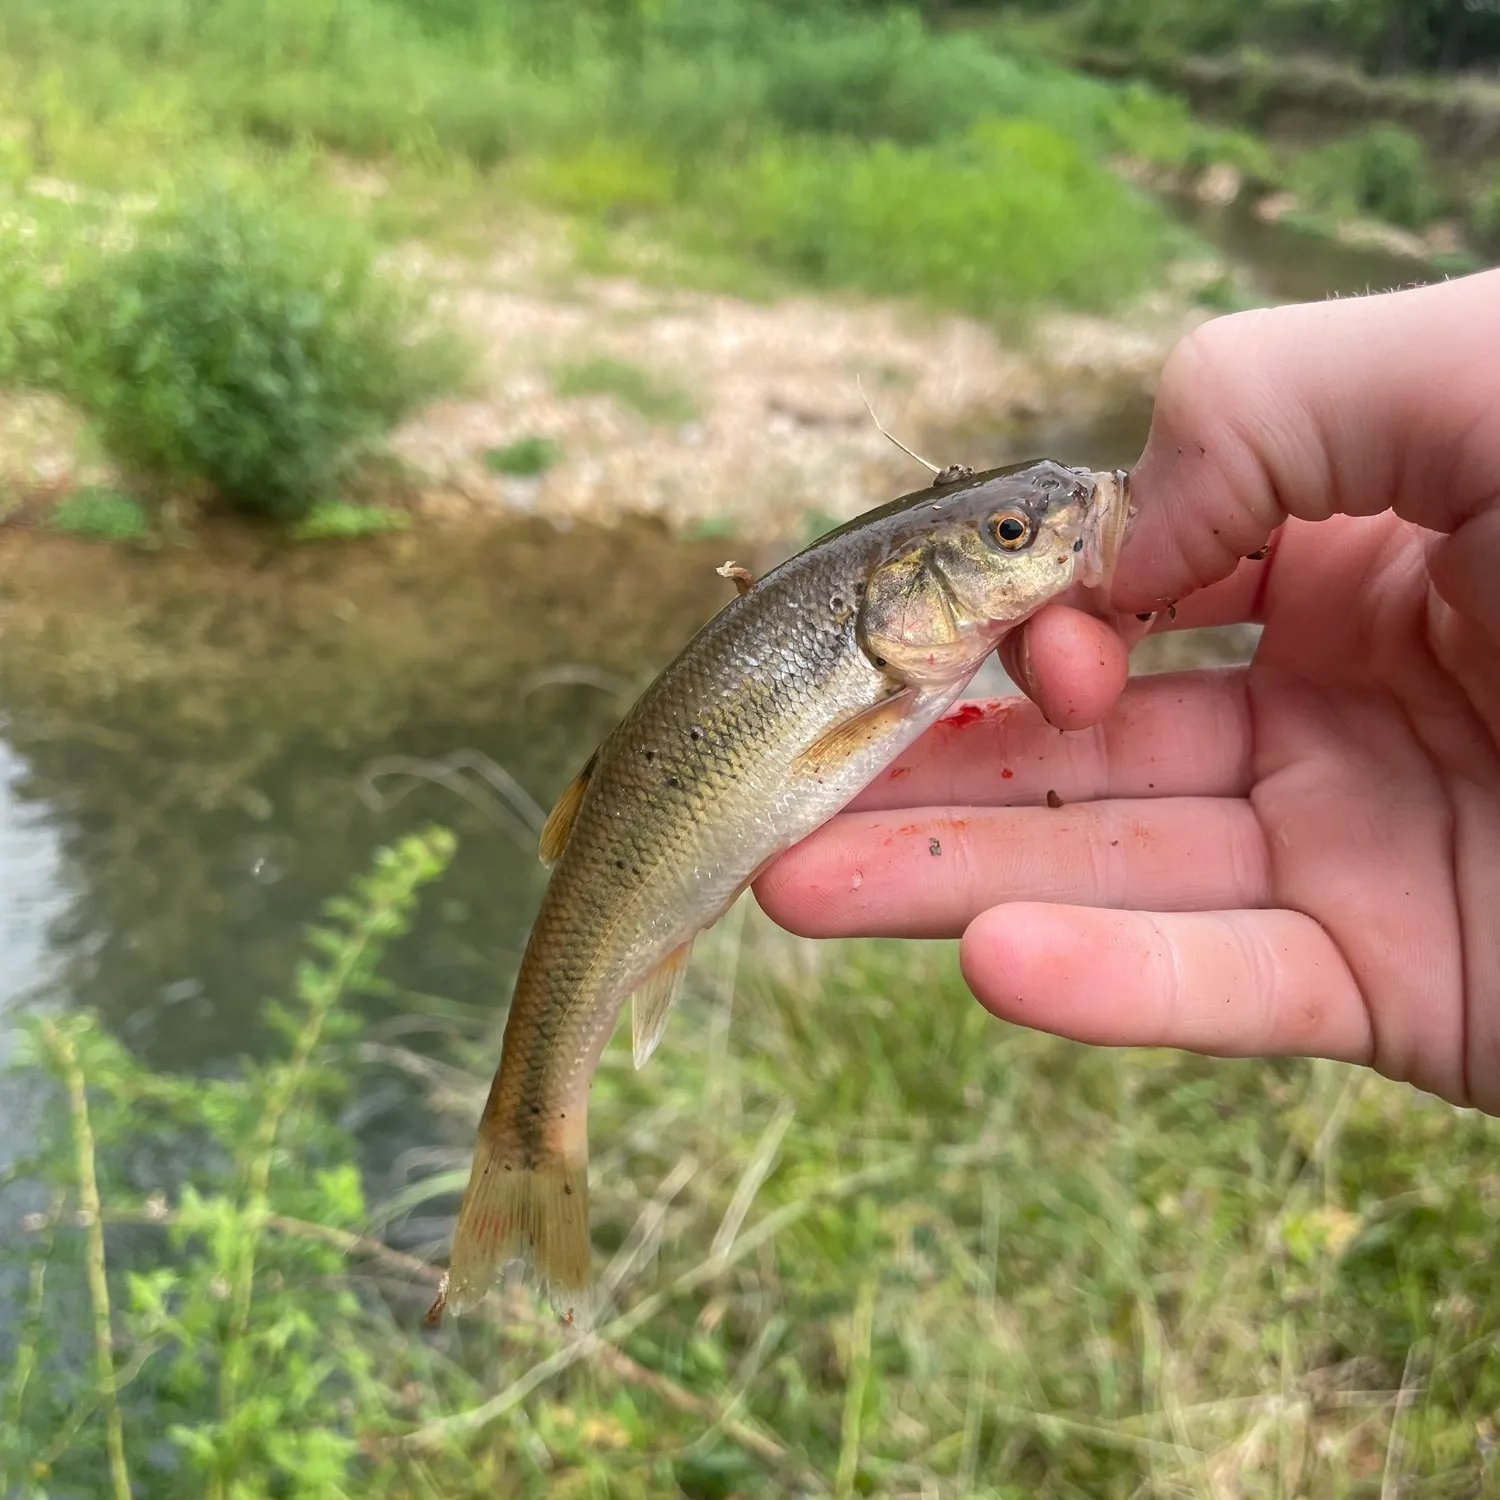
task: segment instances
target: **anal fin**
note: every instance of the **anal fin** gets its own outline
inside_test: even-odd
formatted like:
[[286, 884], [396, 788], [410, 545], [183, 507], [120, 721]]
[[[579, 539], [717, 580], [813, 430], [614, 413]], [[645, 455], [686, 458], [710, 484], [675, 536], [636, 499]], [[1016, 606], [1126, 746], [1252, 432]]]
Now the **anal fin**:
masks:
[[545, 822], [539, 840], [539, 857], [544, 863], [551, 864], [559, 858], [571, 832], [572, 826], [597, 762], [598, 754], [597, 749], [580, 772], [561, 794]]
[[634, 1065], [638, 1070], [648, 1061], [659, 1043], [664, 1032], [672, 1005], [681, 989], [694, 939], [690, 939], [671, 952], [631, 996], [632, 1020], [632, 1041]]
[[914, 689], [906, 687], [833, 727], [794, 758], [793, 769], [803, 774], [813, 774], [837, 768], [871, 743], [896, 727], [910, 712], [917, 695]]

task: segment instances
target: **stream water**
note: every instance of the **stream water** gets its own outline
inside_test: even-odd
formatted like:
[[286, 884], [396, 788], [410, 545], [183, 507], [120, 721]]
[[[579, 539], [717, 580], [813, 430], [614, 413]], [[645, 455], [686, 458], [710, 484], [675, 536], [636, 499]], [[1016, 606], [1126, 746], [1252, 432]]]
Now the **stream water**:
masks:
[[[462, 839], [455, 866], [391, 961], [398, 981], [432, 994], [499, 1007], [543, 884], [532, 830], [488, 801], [394, 778], [362, 788], [361, 775], [387, 757], [444, 757], [463, 750], [505, 769], [544, 809], [637, 688], [725, 598], [721, 543], [684, 544], [643, 523], [610, 534], [523, 520], [456, 545], [449, 536], [401, 537], [366, 546], [264, 550], [242, 537], [207, 537], [194, 553], [131, 554], [35, 536], [0, 553], [0, 1061], [8, 1051], [7, 1017], [27, 1003], [90, 1007], [153, 1065], [192, 1070], [221, 1070], [262, 1045], [262, 999], [282, 992], [301, 949], [302, 925], [394, 836], [433, 819], [454, 827]], [[1189, 210], [1199, 228], [1244, 260], [1271, 297], [1301, 297], [1413, 280], [1412, 267], [1302, 239], [1230, 211]], [[993, 460], [1044, 452], [1100, 467], [1133, 461], [1150, 412], [1139, 403], [1082, 424], [1061, 413], [995, 442]], [[0, 1090], [0, 1168], [26, 1135]], [[401, 1125], [373, 1109], [370, 1130], [400, 1136]]]

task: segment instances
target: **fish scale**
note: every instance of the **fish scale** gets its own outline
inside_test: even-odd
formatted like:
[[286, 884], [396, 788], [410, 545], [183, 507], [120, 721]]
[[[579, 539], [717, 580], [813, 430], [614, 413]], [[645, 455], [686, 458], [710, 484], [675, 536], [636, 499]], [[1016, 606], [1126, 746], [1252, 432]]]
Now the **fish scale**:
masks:
[[474, 1305], [504, 1260], [519, 1259], [547, 1285], [555, 1304], [568, 1316], [588, 1312], [587, 1097], [595, 1067], [626, 1000], [635, 995], [637, 1063], [653, 1048], [695, 934], [712, 924], [772, 859], [834, 815], [954, 703], [1001, 636], [1076, 581], [1095, 584], [1108, 576], [1128, 509], [1126, 476], [1087, 473], [1045, 460], [957, 480], [890, 503], [830, 533], [750, 586], [707, 623], [637, 700], [560, 801], [543, 836], [543, 850], [557, 857], [521, 963], [443, 1289], [431, 1315]]

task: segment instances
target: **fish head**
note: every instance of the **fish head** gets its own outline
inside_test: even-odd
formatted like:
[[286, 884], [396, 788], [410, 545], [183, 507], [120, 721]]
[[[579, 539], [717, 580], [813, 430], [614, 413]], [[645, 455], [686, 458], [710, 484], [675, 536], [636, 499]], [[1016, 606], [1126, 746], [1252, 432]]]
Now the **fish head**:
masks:
[[1130, 514], [1128, 476], [1124, 471], [1093, 472], [1044, 461], [986, 476], [908, 510], [911, 523], [867, 579], [859, 616], [860, 644], [874, 665], [904, 681], [938, 682], [970, 675], [1004, 635], [1075, 584], [1094, 588], [1110, 579]]

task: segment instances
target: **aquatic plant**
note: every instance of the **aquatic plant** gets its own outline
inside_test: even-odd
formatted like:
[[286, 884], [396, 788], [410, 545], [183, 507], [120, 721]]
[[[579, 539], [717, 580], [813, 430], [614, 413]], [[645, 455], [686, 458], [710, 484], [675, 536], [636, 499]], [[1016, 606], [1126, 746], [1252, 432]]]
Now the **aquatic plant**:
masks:
[[[17, 1308], [10, 1374], [0, 1399], [0, 1494], [108, 1494], [127, 1500], [135, 1483], [154, 1496], [326, 1496], [340, 1491], [360, 1465], [358, 1431], [389, 1399], [363, 1340], [380, 1326], [352, 1289], [337, 1284], [365, 1213], [358, 1170], [329, 1106], [345, 1093], [354, 999], [373, 990], [382, 951], [402, 932], [418, 890], [438, 876], [453, 852], [448, 835], [434, 830], [382, 852], [350, 897], [329, 903], [327, 923], [308, 929], [313, 957], [298, 970], [290, 1002], [271, 1006], [267, 1017], [281, 1038], [282, 1054], [236, 1078], [194, 1079], [149, 1074], [86, 1013], [32, 1021], [21, 1066], [50, 1075], [57, 1086], [43, 1106], [40, 1151], [15, 1172], [46, 1183], [46, 1209], [25, 1222], [26, 1242], [14, 1255], [26, 1270], [28, 1292]], [[172, 1182], [142, 1181], [141, 1150], [173, 1161]], [[75, 1359], [72, 1342], [88, 1329], [92, 1359]]]

